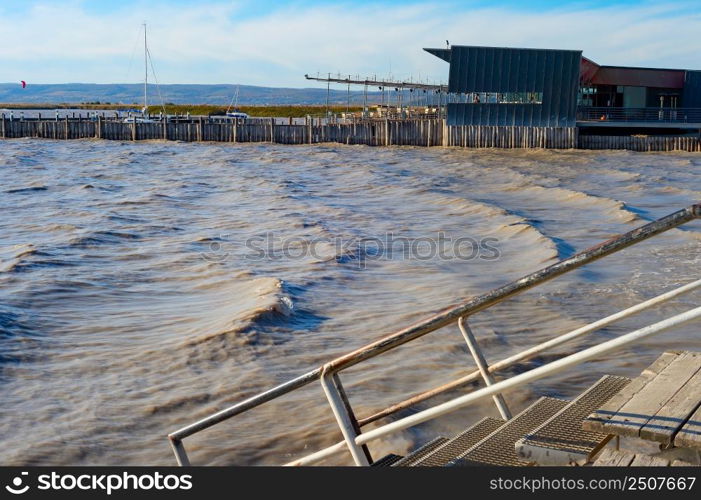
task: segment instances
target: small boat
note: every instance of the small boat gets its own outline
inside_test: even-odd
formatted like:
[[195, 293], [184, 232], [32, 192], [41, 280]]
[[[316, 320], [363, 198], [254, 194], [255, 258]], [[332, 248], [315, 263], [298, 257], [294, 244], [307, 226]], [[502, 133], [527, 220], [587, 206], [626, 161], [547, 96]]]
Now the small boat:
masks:
[[131, 117], [124, 118], [123, 123], [158, 123], [160, 120], [153, 119], [146, 116], [131, 116]]
[[238, 119], [242, 119], [244, 120], [249, 118], [249, 115], [243, 112], [236, 110], [228, 112], [227, 111], [226, 116], [229, 118]]
[[[226, 117], [239, 120], [244, 120], [249, 118], [248, 114], [239, 110], [238, 107], [239, 87], [237, 84], [236, 92], [226, 112]], [[233, 111], [231, 109], [233, 105]]]

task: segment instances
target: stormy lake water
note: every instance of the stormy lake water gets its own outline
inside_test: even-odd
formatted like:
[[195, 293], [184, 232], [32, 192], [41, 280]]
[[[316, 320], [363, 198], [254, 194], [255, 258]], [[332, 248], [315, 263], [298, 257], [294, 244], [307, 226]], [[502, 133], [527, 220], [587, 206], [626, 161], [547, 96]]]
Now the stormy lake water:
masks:
[[[300, 146], [25, 140], [0, 141], [0, 438], [0, 464], [69, 465], [174, 465], [166, 434], [211, 413], [289, 379], [456, 302], [492, 289], [586, 247], [701, 200], [701, 155], [669, 153], [378, 148], [334, 145]], [[494, 361], [700, 277], [701, 224], [696, 221], [565, 276], [473, 317], [471, 324], [488, 359]], [[315, 384], [187, 439], [193, 464], [280, 464], [339, 441], [340, 436], [319, 384]], [[344, 372], [344, 384], [360, 417], [463, 374], [475, 367], [455, 325]], [[605, 373], [635, 376], [665, 349], [701, 349], [698, 322], [676, 329], [504, 395], [515, 412], [541, 395], [571, 397]], [[370, 445], [373, 454], [400, 453], [437, 435], [456, 432], [481, 416], [498, 416], [491, 401], [486, 401]], [[503, 373], [511, 375], [698, 305], [698, 292], [601, 330]], [[347, 454], [326, 463], [350, 463]], [[422, 403], [402, 415], [427, 407]]]

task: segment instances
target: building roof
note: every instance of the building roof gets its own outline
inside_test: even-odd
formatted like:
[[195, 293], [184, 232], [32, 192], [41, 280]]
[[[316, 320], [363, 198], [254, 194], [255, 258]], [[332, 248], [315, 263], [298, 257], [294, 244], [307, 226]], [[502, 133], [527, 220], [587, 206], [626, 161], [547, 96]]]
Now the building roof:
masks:
[[685, 70], [615, 66], [608, 66], [600, 65], [583, 56], [580, 65], [580, 80], [587, 84], [612, 85], [666, 88], [684, 88]]
[[[580, 79], [582, 83], [587, 84], [633, 86], [680, 89], [684, 87], [685, 74], [688, 70], [680, 69], [646, 68], [637, 67], [615, 66], [600, 65], [583, 56], [580, 65]], [[455, 45], [450, 48], [424, 48], [425, 51], [447, 62], [451, 62], [451, 48], [477, 48], [500, 49], [504, 47], [486, 47]], [[557, 50], [555, 49], [544, 49], [510, 48], [510, 49], [531, 51]]]

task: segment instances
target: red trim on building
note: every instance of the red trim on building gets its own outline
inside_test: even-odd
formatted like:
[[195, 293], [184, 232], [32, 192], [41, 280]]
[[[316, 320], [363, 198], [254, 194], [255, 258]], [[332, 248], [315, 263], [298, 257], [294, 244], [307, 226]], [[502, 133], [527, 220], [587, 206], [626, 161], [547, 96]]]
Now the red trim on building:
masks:
[[685, 70], [640, 68], [613, 66], [601, 66], [583, 56], [580, 65], [580, 79], [584, 84], [650, 87], [676, 89], [680, 89], [684, 87]]

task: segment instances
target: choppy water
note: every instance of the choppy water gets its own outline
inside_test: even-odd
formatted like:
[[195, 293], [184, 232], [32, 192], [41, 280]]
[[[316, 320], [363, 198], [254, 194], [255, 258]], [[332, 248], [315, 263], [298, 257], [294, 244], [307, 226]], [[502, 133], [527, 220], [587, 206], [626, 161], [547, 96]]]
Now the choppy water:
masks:
[[[297, 375], [457, 301], [491, 289], [595, 243], [701, 199], [701, 156], [692, 154], [644, 154], [627, 152], [517, 151], [322, 146], [224, 145], [17, 140], [0, 142], [0, 447], [1, 464], [174, 464], [165, 434], [195, 420]], [[699, 277], [701, 224], [693, 223], [571, 274], [474, 317], [471, 323], [489, 360], [495, 360]], [[186, 440], [194, 464], [279, 464], [337, 441], [339, 437], [318, 384]], [[474, 366], [455, 326], [447, 328], [344, 373], [344, 381], [359, 416], [461, 375]], [[665, 348], [700, 349], [698, 323], [655, 337], [633, 347], [505, 395], [516, 412], [540, 395], [571, 396], [605, 373], [635, 375]], [[374, 455], [399, 451], [440, 433], [455, 432], [474, 419], [497, 412], [488, 401], [371, 446]], [[415, 240], [419, 256], [431, 251], [429, 240], [466, 238], [487, 243], [472, 260], [456, 258], [450, 245], [442, 260], [380, 251], [376, 241], [388, 236]], [[655, 311], [637, 316], [555, 351], [558, 356], [698, 305], [699, 294], [692, 294]], [[552, 359], [549, 354], [516, 368], [509, 375]], [[279, 252], [262, 259], [266, 236]], [[299, 257], [312, 242], [315, 252]]]

